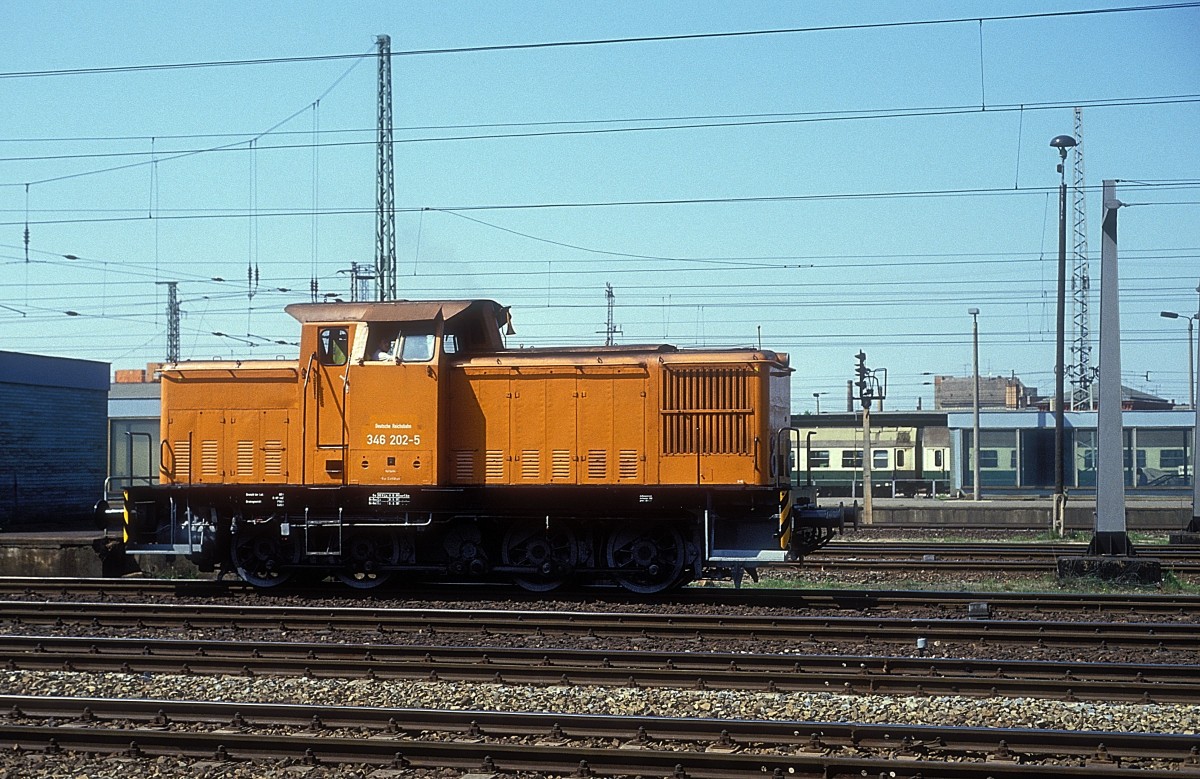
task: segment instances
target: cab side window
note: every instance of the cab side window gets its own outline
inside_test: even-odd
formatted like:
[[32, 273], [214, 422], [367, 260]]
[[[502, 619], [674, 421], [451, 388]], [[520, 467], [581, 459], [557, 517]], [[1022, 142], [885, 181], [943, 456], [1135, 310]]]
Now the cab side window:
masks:
[[404, 334], [400, 361], [407, 362], [427, 362], [433, 358], [434, 338], [433, 334]]
[[396, 349], [400, 339], [399, 334], [395, 328], [383, 329], [371, 324], [370, 329], [369, 346], [364, 356], [364, 360], [393, 362], [396, 358]]
[[342, 327], [328, 327], [321, 330], [318, 336], [318, 359], [322, 365], [337, 366], [345, 365], [348, 358], [348, 346], [349, 342], [347, 329]]

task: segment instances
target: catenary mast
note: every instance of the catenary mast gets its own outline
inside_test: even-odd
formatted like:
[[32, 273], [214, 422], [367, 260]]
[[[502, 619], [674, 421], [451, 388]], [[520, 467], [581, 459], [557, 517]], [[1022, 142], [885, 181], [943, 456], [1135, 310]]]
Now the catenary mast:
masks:
[[378, 122], [377, 145], [377, 205], [376, 270], [378, 301], [396, 300], [396, 254], [394, 188], [391, 62], [390, 36], [380, 34], [377, 38], [378, 54]]
[[1076, 106], [1074, 110], [1074, 135], [1077, 143], [1074, 149], [1072, 186], [1073, 190], [1073, 255], [1074, 259], [1072, 279], [1073, 315], [1072, 363], [1068, 368], [1072, 383], [1071, 406], [1075, 411], [1094, 408], [1091, 388], [1096, 372], [1090, 363], [1091, 347], [1089, 302], [1090, 290], [1082, 129], [1082, 110]]

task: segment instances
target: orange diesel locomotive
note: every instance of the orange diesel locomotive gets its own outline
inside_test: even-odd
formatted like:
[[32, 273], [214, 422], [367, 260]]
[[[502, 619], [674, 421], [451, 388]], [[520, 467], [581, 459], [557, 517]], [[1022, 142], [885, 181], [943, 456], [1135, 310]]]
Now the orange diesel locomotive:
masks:
[[125, 491], [125, 539], [128, 552], [185, 555], [207, 570], [232, 568], [254, 586], [271, 587], [297, 576], [335, 576], [352, 587], [374, 587], [400, 573], [428, 577], [511, 579], [531, 590], [550, 590], [566, 582], [614, 582], [636, 592], [659, 592], [717, 570], [737, 575], [767, 563], [798, 558], [828, 540], [844, 519], [844, 509], [817, 509], [793, 480], [789, 458], [796, 431], [790, 427], [788, 356], [761, 349], [683, 350], [667, 345], [506, 350], [500, 329], [510, 325], [509, 310], [490, 300], [292, 304], [285, 309], [302, 324], [300, 360], [183, 362], [162, 367], [161, 483]]

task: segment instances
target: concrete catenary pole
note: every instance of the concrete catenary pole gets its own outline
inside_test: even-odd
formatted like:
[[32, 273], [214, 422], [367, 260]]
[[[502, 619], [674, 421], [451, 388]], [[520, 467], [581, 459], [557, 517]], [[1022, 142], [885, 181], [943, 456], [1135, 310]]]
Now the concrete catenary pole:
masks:
[[1117, 212], [1121, 204], [1116, 198], [1116, 181], [1106, 179], [1103, 184], [1103, 213], [1101, 259], [1099, 397], [1098, 410], [1098, 461], [1095, 533], [1088, 554], [1129, 555], [1132, 551], [1126, 532], [1125, 493], [1123, 450], [1123, 426], [1120, 372], [1121, 366], [1119, 296], [1117, 253]]
[[971, 308], [968, 312], [973, 318], [973, 423], [972, 455], [973, 469], [973, 501], [979, 501], [981, 493], [980, 478], [980, 388], [979, 363], [979, 343], [978, 320], [979, 309]]
[[[1200, 405], [1194, 399], [1195, 413], [1195, 422], [1193, 432], [1192, 456], [1193, 460], [1192, 470], [1193, 496], [1192, 518], [1185, 530], [1190, 533], [1200, 533], [1200, 448]], [[1196, 363], [1200, 365], [1200, 338], [1196, 338]], [[1198, 295], [1198, 307], [1196, 317], [1200, 320], [1200, 285], [1198, 285], [1196, 291]]]

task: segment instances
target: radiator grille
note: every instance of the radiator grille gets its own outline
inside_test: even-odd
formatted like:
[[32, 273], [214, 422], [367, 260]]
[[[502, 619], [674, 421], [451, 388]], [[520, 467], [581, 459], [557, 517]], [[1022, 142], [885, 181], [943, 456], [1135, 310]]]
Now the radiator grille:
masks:
[[587, 468], [588, 478], [594, 480], [604, 480], [607, 476], [607, 451], [594, 449], [588, 451]]
[[206, 476], [219, 476], [219, 446], [218, 441], [209, 439], [201, 441], [201, 475]]
[[176, 482], [180, 483], [184, 483], [188, 482], [191, 475], [191, 459], [190, 442], [187, 440], [179, 440], [174, 442], [173, 452], [175, 468], [173, 476]]
[[459, 482], [469, 483], [475, 481], [475, 450], [456, 450], [454, 454], [455, 472], [455, 480]]
[[664, 371], [662, 398], [663, 454], [750, 454], [750, 431], [753, 412], [750, 390], [751, 370], [737, 367], [705, 368], [678, 368]]
[[245, 476], [249, 476], [253, 474], [254, 466], [254, 442], [249, 440], [239, 440], [237, 443], [237, 474]]
[[503, 452], [500, 450], [487, 450], [485, 454], [485, 479], [488, 481], [503, 481], [504, 477], [504, 465]]
[[569, 450], [556, 449], [552, 451], [552, 466], [551, 477], [555, 480], [565, 480], [570, 479], [571, 474], [570, 455]]
[[636, 450], [620, 450], [619, 455], [618, 475], [620, 479], [638, 479], [638, 454]]
[[523, 450], [521, 454], [521, 473], [522, 479], [529, 480], [538, 480], [541, 476], [541, 452], [538, 450]]
[[264, 470], [266, 475], [271, 476], [284, 476], [284, 460], [283, 455], [284, 449], [282, 440], [269, 440], [265, 442], [264, 451]]

